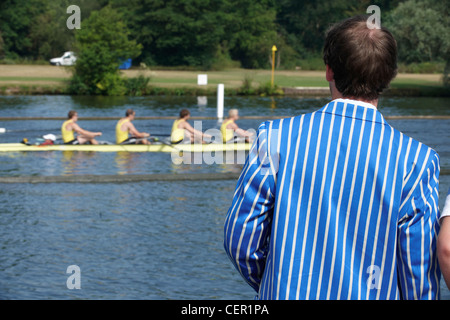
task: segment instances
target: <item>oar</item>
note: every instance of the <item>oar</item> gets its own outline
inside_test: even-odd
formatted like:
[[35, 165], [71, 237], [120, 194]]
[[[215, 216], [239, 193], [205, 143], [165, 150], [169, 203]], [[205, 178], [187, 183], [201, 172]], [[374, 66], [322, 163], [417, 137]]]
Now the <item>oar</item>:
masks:
[[[183, 153], [181, 152], [185, 152], [184, 151], [178, 148], [174, 145], [169, 142], [168, 142], [163, 139], [161, 140], [156, 137], [146, 137], [142, 138], [136, 138], [135, 141], [136, 142], [144, 140], [149, 140], [152, 142], [158, 142], [162, 144], [170, 147], [177, 151]], [[132, 143], [128, 144], [121, 144], [124, 145], [131, 145]], [[166, 135], [169, 136], [171, 135]]]
[[172, 135], [170, 134], [152, 134], [152, 136], [161, 137], [169, 137]]
[[[18, 129], [14, 129], [0, 128], [0, 134], [3, 133], [12, 133], [29, 132], [34, 132], [39, 130], [32, 128]], [[57, 129], [51, 129], [54, 130], [59, 130]]]
[[115, 144], [108, 141], [97, 141], [99, 145], [113, 145]]
[[142, 138], [135, 138], [132, 142], [126, 143], [122, 143], [119, 145], [132, 145], [136, 143], [137, 142], [145, 140], [149, 140], [153, 142], [159, 142], [159, 139], [155, 137], [144, 137]]
[[167, 140], [159, 140], [158, 138], [158, 142], [162, 143], [163, 144], [172, 148], [177, 151], [182, 155], [185, 152], [171, 143], [166, 141]]
[[158, 140], [154, 141], [157, 142], [159, 142], [165, 145], [170, 147], [179, 152], [183, 153], [183, 150], [180, 149], [171, 143], [166, 141], [166, 140], [163, 139], [163, 140], [158, 139], [159, 138], [153, 138]]

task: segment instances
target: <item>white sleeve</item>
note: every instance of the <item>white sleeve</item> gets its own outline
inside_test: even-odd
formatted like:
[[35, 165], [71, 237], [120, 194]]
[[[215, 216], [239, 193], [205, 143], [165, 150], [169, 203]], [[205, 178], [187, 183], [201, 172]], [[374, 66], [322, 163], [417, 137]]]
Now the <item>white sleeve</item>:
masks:
[[448, 194], [446, 198], [445, 204], [440, 216], [440, 219], [444, 218], [442, 217], [450, 216], [450, 190], [449, 188]]

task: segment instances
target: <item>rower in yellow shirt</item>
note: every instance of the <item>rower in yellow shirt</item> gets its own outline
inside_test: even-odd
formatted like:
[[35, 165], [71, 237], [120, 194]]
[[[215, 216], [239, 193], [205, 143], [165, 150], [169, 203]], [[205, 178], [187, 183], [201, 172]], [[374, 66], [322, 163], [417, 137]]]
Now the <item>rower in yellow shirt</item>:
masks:
[[146, 138], [150, 137], [150, 134], [145, 132], [139, 132], [135, 127], [132, 122], [135, 118], [135, 111], [132, 109], [128, 109], [125, 114], [125, 117], [121, 119], [117, 122], [116, 129], [116, 144], [151, 144]]
[[190, 112], [186, 109], [181, 110], [179, 119], [175, 120], [172, 127], [171, 138], [171, 144], [178, 144], [183, 142], [187, 143], [191, 143], [198, 142], [205, 143], [204, 138], [211, 138], [211, 136], [193, 128], [187, 121], [190, 117]]
[[[64, 144], [69, 144], [74, 145], [90, 143], [91, 144], [96, 145], [99, 143], [94, 138], [103, 134], [100, 132], [93, 132], [82, 129], [76, 122], [78, 121], [78, 113], [72, 109], [68, 114], [68, 120], [65, 121], [61, 127], [62, 137]], [[75, 138], [75, 134], [74, 136], [75, 131], [78, 134]]]
[[249, 143], [251, 138], [254, 135], [250, 132], [242, 129], [235, 123], [239, 118], [239, 114], [237, 109], [229, 109], [229, 115], [227, 119], [222, 123], [221, 127], [221, 131], [223, 143], [245, 142]]

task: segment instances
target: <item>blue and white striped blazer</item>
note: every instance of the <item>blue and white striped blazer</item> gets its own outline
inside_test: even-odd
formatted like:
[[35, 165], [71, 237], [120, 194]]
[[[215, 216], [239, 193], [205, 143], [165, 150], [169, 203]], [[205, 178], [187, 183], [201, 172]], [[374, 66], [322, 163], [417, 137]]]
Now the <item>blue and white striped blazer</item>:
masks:
[[373, 105], [353, 100], [337, 99], [316, 112], [292, 118], [266, 122], [261, 125], [238, 182], [232, 203], [227, 215], [224, 228], [224, 244], [226, 252], [241, 275], [258, 293], [258, 299], [438, 299], [440, 275], [436, 253], [436, 241], [438, 230], [438, 194], [439, 156], [435, 151], [392, 128]]

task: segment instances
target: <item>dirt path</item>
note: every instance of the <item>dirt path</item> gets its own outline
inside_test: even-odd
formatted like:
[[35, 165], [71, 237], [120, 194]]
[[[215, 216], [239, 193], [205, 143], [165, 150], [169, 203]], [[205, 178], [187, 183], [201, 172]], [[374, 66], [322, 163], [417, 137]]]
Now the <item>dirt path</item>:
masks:
[[70, 78], [71, 74], [67, 68], [63, 67], [50, 66], [38, 65], [0, 65], [0, 78], [9, 77], [21, 77], [44, 78], [58, 78], [65, 79]]

